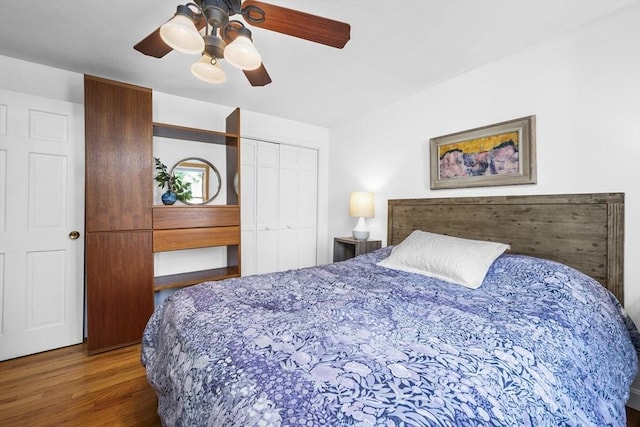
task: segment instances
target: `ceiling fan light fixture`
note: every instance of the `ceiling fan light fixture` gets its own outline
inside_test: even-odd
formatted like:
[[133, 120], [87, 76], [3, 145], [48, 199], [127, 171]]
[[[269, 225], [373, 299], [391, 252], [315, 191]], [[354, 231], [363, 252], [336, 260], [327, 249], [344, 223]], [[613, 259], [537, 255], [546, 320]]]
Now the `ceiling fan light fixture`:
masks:
[[208, 83], [223, 83], [226, 79], [226, 75], [219, 63], [219, 61], [214, 59], [208, 55], [205, 54], [196, 62], [191, 66], [192, 73], [199, 79]]
[[212, 58], [223, 58], [226, 44], [221, 38], [216, 35], [208, 34], [203, 37], [205, 45], [204, 48], [204, 53], [208, 55]]
[[192, 54], [201, 54], [204, 48], [204, 41], [200, 32], [196, 29], [195, 22], [195, 16], [189, 7], [184, 5], [179, 5], [175, 16], [160, 27], [160, 35], [163, 41], [172, 48], [183, 53]]
[[232, 65], [240, 69], [249, 71], [259, 68], [262, 63], [261, 57], [254, 45], [251, 39], [251, 32], [246, 28], [242, 27], [234, 30], [237, 31], [237, 35], [233, 41], [227, 45], [224, 51], [224, 58]]
[[[251, 32], [245, 24], [335, 48], [343, 48], [350, 38], [350, 24], [268, 3], [260, 0], [189, 0], [187, 4], [180, 5], [172, 18], [134, 45], [134, 49], [143, 54], [160, 59], [173, 50], [199, 55], [200, 59], [197, 64], [192, 67], [194, 74], [206, 81], [222, 82], [221, 69], [217, 62], [223, 59], [243, 71], [251, 86], [264, 86], [272, 82], [258, 51], [253, 44]], [[237, 14], [244, 20], [230, 19]]]
[[230, 12], [229, 7], [224, 0], [201, 0], [200, 6], [202, 13], [205, 17], [207, 21], [210, 25], [214, 25], [220, 28], [224, 26], [229, 20], [229, 16]]

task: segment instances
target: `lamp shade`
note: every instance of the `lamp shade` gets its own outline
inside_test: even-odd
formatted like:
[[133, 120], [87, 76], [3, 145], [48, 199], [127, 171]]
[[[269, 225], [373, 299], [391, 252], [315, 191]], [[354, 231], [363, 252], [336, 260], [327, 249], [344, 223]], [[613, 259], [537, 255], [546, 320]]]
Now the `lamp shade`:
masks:
[[192, 73], [199, 79], [209, 83], [221, 83], [225, 81], [226, 77], [225, 72], [217, 61], [214, 62], [210, 56], [205, 54], [196, 62], [191, 67]]
[[260, 67], [262, 62], [261, 57], [250, 38], [243, 35], [238, 35], [233, 42], [227, 45], [224, 51], [224, 58], [232, 65], [243, 70], [254, 70]]
[[204, 41], [201, 35], [196, 28], [192, 19], [183, 14], [177, 13], [173, 18], [160, 27], [160, 35], [163, 41], [172, 48], [178, 51], [189, 54], [201, 54], [204, 48]]
[[375, 213], [374, 200], [374, 193], [370, 192], [352, 192], [350, 196], [349, 211], [349, 215], [353, 217], [374, 217]]

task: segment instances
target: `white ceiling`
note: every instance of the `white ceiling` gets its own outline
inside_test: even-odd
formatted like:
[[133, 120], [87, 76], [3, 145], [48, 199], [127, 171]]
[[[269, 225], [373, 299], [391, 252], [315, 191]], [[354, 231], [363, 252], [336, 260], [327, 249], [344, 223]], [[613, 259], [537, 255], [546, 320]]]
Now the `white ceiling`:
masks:
[[77, 72], [90, 74], [149, 87], [154, 90], [328, 127], [407, 96], [430, 86], [604, 16], [640, 0], [276, 0], [270, 3], [346, 22], [351, 25], [351, 40], [340, 50], [253, 27], [254, 42], [274, 82], [265, 87], [251, 87], [241, 71], [226, 64], [227, 81], [220, 85], [207, 84], [192, 76], [189, 65], [198, 58], [173, 51], [162, 59], [145, 56], [134, 50], [132, 46], [172, 16], [179, 1], [160, 0], [0, 0], [0, 54]]

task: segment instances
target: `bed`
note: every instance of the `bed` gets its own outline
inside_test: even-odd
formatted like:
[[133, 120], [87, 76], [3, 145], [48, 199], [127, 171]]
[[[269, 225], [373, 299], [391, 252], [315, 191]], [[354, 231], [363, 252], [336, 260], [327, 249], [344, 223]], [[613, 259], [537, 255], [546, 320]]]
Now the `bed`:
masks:
[[[147, 376], [158, 397], [158, 411], [165, 426], [481, 426], [625, 425], [625, 404], [637, 367], [638, 331], [623, 310], [622, 253], [624, 195], [604, 194], [389, 200], [388, 247], [345, 261], [328, 265], [205, 283], [176, 292], [156, 309], [143, 335], [142, 359]], [[484, 254], [504, 243], [509, 246], [488, 263], [479, 287], [451, 283], [440, 278], [379, 265], [409, 250], [415, 236], [440, 239], [466, 245], [467, 238], [481, 243]], [[444, 249], [428, 253], [449, 253]]]

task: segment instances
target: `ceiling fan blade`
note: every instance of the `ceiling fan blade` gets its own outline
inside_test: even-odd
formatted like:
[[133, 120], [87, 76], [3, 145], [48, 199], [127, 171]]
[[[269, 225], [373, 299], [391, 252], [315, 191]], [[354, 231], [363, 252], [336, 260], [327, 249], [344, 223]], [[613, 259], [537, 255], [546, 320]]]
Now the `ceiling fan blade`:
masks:
[[[254, 0], [248, 0], [242, 3], [243, 16], [246, 22], [257, 27], [266, 29], [337, 48], [343, 48], [350, 38], [350, 25], [345, 23], [266, 3]], [[256, 8], [264, 11], [264, 18], [262, 21], [262, 14]]]
[[135, 45], [134, 49], [146, 55], [152, 56], [157, 58], [161, 58], [173, 50], [172, 48], [165, 43], [162, 39], [160, 35], [160, 28], [157, 29]]
[[262, 63], [261, 66], [254, 70], [243, 70], [246, 77], [252, 86], [264, 86], [270, 84], [272, 81], [266, 69]]
[[[160, 26], [157, 29], [135, 45], [134, 49], [146, 55], [161, 58], [173, 50], [172, 48], [163, 41], [160, 35]], [[202, 15], [197, 16], [197, 21], [194, 25], [198, 31], [205, 27], [206, 21]]]

